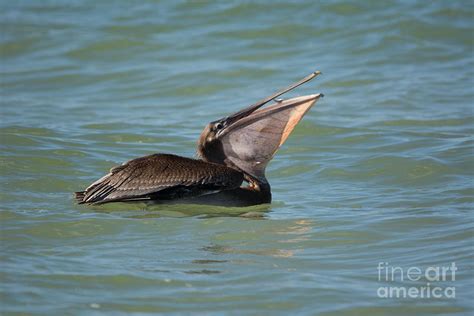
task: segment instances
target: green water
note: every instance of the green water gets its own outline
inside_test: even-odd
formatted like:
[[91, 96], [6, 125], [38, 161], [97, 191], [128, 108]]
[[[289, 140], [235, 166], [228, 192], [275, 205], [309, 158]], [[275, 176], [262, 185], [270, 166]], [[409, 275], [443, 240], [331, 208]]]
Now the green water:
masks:
[[[467, 315], [474, 312], [473, 231], [473, 196], [474, 6], [472, 1], [328, 1], [267, 2], [221, 1], [168, 1], [129, 2], [63, 1], [2, 1], [0, 9], [0, 54], [1, 211], [0, 312], [4, 315], [112, 315], [174, 313], [276, 315]], [[273, 204], [245, 209], [182, 205], [156, 206], [120, 204], [101, 207], [75, 206], [71, 192], [80, 190], [118, 163], [147, 154], [165, 152], [194, 157], [196, 140], [205, 124], [260, 99], [317, 69], [324, 74], [289, 95], [300, 95], [323, 92], [326, 96], [310, 111], [269, 165], [267, 174], [273, 188]], [[379, 263], [392, 267], [428, 269], [456, 264], [455, 280], [431, 281], [431, 287], [455, 287], [455, 297], [380, 298], [379, 287], [425, 287], [429, 280], [378, 280]]]

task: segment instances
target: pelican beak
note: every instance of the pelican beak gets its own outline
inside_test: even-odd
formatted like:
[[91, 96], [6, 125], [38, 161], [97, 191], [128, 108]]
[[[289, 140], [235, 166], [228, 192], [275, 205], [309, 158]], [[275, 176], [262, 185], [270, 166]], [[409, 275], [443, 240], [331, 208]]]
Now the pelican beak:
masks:
[[226, 164], [243, 171], [256, 178], [263, 179], [266, 166], [278, 149], [283, 144], [307, 111], [312, 107], [323, 94], [318, 93], [294, 98], [282, 101], [263, 109], [259, 109], [249, 113], [232, 122], [221, 130], [217, 135], [217, 139], [221, 144], [226, 160]]

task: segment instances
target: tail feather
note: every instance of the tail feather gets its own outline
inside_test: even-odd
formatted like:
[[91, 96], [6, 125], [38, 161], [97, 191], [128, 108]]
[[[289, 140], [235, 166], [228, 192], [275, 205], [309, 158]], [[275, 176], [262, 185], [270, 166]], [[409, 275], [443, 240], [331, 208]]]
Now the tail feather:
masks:
[[86, 202], [84, 200], [86, 192], [84, 191], [78, 191], [80, 192], [75, 192], [75, 198], [78, 204], [82, 204]]

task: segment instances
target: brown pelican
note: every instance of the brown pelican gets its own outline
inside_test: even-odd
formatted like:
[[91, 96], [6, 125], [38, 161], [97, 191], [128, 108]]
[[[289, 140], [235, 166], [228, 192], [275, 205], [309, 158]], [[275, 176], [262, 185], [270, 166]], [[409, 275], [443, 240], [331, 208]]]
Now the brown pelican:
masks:
[[[201, 159], [193, 159], [170, 154], [159, 153], [131, 160], [119, 166], [112, 168], [108, 174], [93, 183], [83, 191], [75, 192], [77, 203], [97, 204], [113, 202], [147, 201], [160, 202], [176, 201], [180, 203], [211, 204], [233, 206], [247, 206], [272, 202], [270, 185], [265, 176], [265, 168], [277, 150], [286, 140], [294, 128], [304, 115], [322, 95], [318, 93], [284, 100], [276, 100], [279, 96], [307, 82], [321, 73], [318, 70], [286, 88], [236, 113], [208, 124], [202, 132], [198, 142], [198, 153]], [[259, 108], [275, 99], [275, 104], [263, 109]]]

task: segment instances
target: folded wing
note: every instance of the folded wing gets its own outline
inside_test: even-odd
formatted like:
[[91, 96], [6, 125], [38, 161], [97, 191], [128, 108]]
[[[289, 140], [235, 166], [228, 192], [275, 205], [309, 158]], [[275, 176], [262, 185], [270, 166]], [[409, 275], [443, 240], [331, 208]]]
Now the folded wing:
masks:
[[97, 204], [115, 201], [163, 200], [203, 195], [225, 190], [239, 188], [243, 181], [243, 174], [237, 170], [221, 165], [168, 154], [155, 154], [132, 160], [111, 169], [109, 173], [89, 186], [85, 191], [76, 192], [76, 200], [81, 204], [86, 203]]

